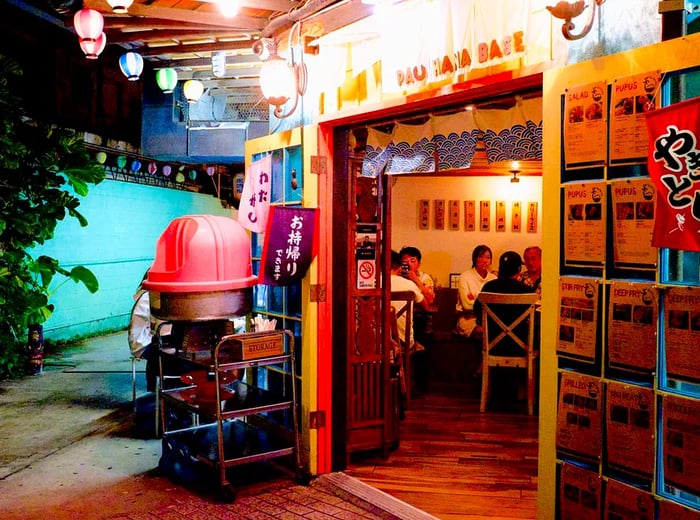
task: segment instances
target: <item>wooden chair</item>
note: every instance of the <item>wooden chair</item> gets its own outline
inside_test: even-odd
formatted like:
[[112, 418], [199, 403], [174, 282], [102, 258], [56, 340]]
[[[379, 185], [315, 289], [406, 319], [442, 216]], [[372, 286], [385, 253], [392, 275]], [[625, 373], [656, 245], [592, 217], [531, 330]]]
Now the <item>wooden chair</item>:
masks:
[[[506, 294], [481, 292], [477, 298], [481, 303], [481, 320], [483, 332], [482, 343], [483, 367], [480, 412], [485, 412], [491, 393], [491, 369], [495, 367], [524, 368], [527, 373], [527, 407], [529, 415], [533, 415], [536, 391], [536, 363], [539, 352], [535, 345], [535, 307], [539, 297], [536, 293], [516, 294]], [[505, 355], [496, 354], [493, 350], [500, 346], [508, 348], [509, 352]]]
[[[413, 375], [411, 360], [412, 348], [412, 341], [411, 332], [413, 328], [413, 313], [415, 294], [411, 291], [395, 291], [391, 293], [391, 302], [399, 302], [398, 308], [392, 309], [391, 334], [393, 340], [397, 341], [401, 348], [400, 363], [400, 382], [403, 395], [404, 395], [406, 407], [410, 404]], [[403, 315], [405, 318], [405, 326], [403, 338], [399, 332], [398, 321]]]

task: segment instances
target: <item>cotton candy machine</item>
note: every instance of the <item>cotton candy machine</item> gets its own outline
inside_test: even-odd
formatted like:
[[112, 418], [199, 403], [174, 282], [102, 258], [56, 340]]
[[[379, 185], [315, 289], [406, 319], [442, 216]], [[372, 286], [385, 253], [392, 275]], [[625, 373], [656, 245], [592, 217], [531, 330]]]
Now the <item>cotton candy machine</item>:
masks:
[[158, 239], [154, 261], [142, 286], [149, 292], [151, 314], [157, 319], [172, 323], [172, 333], [168, 344], [186, 352], [211, 351], [222, 336], [234, 333], [232, 318], [246, 315], [252, 308], [252, 289], [258, 278], [252, 274], [249, 236], [243, 227], [231, 218], [211, 215], [192, 215], [174, 219]]

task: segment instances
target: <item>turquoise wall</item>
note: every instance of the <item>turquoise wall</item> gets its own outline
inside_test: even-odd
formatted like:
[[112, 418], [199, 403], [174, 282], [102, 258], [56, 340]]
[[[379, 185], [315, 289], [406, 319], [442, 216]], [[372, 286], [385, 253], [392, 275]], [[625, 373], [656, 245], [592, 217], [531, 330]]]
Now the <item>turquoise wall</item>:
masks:
[[66, 340], [88, 335], [95, 335], [124, 329], [128, 324], [134, 293], [146, 270], [152, 264], [157, 239], [174, 218], [185, 215], [208, 214], [231, 216], [233, 210], [222, 208], [218, 198], [193, 192], [112, 180], [106, 180], [91, 189], [87, 197], [81, 199], [79, 210], [88, 220], [88, 226], [83, 228], [72, 217], [60, 222], [51, 241], [28, 252], [34, 256], [45, 254], [59, 259], [63, 267], [70, 269], [77, 265], [83, 265], [91, 270], [99, 279], [100, 289], [92, 295], [82, 286], [69, 281], [59, 289], [50, 300], [56, 307], [56, 311], [44, 325], [45, 338], [56, 340]]

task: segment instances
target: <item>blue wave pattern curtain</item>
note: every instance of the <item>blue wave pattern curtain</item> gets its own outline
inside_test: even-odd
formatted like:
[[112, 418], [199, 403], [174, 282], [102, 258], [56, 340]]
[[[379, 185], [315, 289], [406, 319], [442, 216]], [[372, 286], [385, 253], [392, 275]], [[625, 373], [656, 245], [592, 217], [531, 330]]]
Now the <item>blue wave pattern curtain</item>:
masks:
[[363, 160], [361, 175], [367, 177], [378, 177], [379, 173], [384, 169], [389, 160], [390, 155], [389, 146], [393, 135], [372, 128], [368, 128], [368, 133], [365, 152], [365, 156]]
[[437, 170], [442, 171], [447, 170], [469, 168], [473, 159], [481, 132], [475, 123], [472, 110], [465, 110], [458, 113], [441, 116], [433, 116], [431, 120], [433, 129], [433, 139], [437, 153]]
[[537, 106], [533, 103], [528, 103], [529, 117], [535, 119], [527, 120], [523, 107], [523, 101], [518, 99], [516, 105], [509, 109], [482, 109], [477, 111], [476, 116], [477, 123], [482, 130], [487, 157], [489, 163], [518, 160], [542, 158], [542, 129], [541, 98], [537, 100], [539, 104], [539, 115], [537, 111]]
[[432, 125], [429, 121], [423, 124], [415, 125], [396, 123], [393, 130], [391, 143], [389, 147], [390, 159], [387, 168], [387, 174], [393, 174], [427, 172], [435, 171], [435, 144], [432, 139]]
[[542, 160], [542, 98], [523, 100], [518, 97], [514, 106], [507, 109], [482, 109], [466, 110], [443, 116], [432, 116], [427, 123], [416, 125], [396, 123], [391, 135], [369, 127], [365, 157], [362, 167], [362, 176], [375, 177], [383, 170], [388, 174], [399, 174], [467, 169], [471, 166], [479, 141], [483, 140], [488, 163], [533, 159]]

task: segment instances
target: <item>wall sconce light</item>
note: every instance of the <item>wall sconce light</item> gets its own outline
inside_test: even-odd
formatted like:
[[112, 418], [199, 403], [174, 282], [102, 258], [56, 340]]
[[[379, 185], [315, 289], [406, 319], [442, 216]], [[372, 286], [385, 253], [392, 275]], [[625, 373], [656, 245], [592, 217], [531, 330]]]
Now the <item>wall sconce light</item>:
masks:
[[[305, 63], [290, 63], [278, 55], [276, 43], [271, 40], [261, 41], [255, 43], [253, 49], [256, 54], [261, 55], [265, 46], [269, 51], [269, 57], [263, 62], [260, 72], [260, 86], [263, 94], [269, 104], [274, 106], [274, 116], [279, 119], [287, 118], [295, 111], [300, 96], [305, 95], [307, 83], [307, 71]], [[285, 114], [284, 105], [291, 99], [295, 101]], [[292, 52], [290, 45], [290, 53]]]
[[520, 172], [519, 167], [519, 163], [515, 160], [511, 165], [510, 174], [511, 172], [513, 176], [510, 180], [511, 183], [519, 183], [521, 179], [517, 176]]
[[100, 53], [105, 49], [106, 43], [106, 36], [103, 31], [96, 40], [86, 39], [79, 38], [80, 46], [85, 55], [86, 59], [97, 59]]
[[143, 59], [138, 53], [132, 52], [127, 52], [120, 57], [119, 62], [120, 69], [130, 82], [138, 80], [143, 70], [144, 62], [143, 64]]
[[123, 14], [127, 13], [128, 9], [134, 1], [132, 0], [106, 0], [112, 9], [114, 13]]
[[99, 37], [103, 33], [104, 19], [101, 13], [93, 9], [81, 9], [74, 14], [74, 27], [80, 39], [90, 42], [96, 42]]
[[202, 82], [198, 80], [189, 80], [184, 83], [183, 87], [183, 91], [186, 98], [189, 103], [196, 103], [202, 95], [204, 91], [204, 86]]
[[586, 0], [578, 0], [573, 2], [569, 1], [560, 1], [554, 6], [546, 6], [546, 9], [556, 18], [564, 20], [562, 27], [562, 33], [565, 39], [572, 41], [580, 39], [586, 36], [591, 29], [598, 9], [606, 0], [592, 0], [589, 20], [578, 35], [571, 32], [577, 27], [571, 20], [583, 13], [587, 6]]
[[176, 70], [172, 68], [165, 68], [163, 69], [159, 69], [156, 73], [156, 81], [158, 85], [165, 94], [172, 93], [177, 84], [178, 79]]

